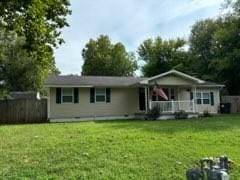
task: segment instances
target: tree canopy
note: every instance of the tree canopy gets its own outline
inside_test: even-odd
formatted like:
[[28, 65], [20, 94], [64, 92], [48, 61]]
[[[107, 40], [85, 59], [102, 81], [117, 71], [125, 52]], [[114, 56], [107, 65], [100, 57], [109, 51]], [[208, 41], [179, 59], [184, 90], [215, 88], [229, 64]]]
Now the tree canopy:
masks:
[[33, 57], [29, 57], [29, 55], [26, 50], [22, 49], [25, 44], [25, 39], [23, 38], [17, 37], [17, 35], [13, 32], [0, 31], [0, 47], [1, 51], [0, 64], [0, 75], [1, 73], [0, 81], [4, 81], [4, 84], [5, 88], [14, 91], [22, 91], [30, 89], [38, 85], [33, 84], [38, 81], [33, 78], [37, 78], [38, 77], [34, 75], [35, 71], [34, 67], [34, 61]]
[[233, 11], [227, 14], [216, 19], [211, 19], [205, 20], [198, 22], [193, 26], [190, 38], [190, 51], [194, 58], [194, 62], [192, 65], [194, 70], [198, 76], [206, 80], [210, 80], [225, 84], [227, 89], [228, 93], [233, 95], [240, 94], [240, 40], [240, 26], [239, 7], [240, 1], [234, 2], [236, 3], [230, 2]]
[[111, 42], [108, 36], [101, 35], [97, 40], [90, 39], [83, 50], [82, 51], [82, 55], [84, 62], [83, 66], [82, 67], [82, 75], [106, 76], [132, 76], [137, 68], [137, 63], [133, 54], [127, 52], [123, 44], [119, 42], [115, 44], [111, 43]]
[[192, 68], [199, 78], [202, 78], [206, 80], [214, 80], [214, 78], [212, 75], [212, 68], [210, 65], [216, 55], [212, 48], [213, 44], [213, 40], [214, 34], [219, 27], [220, 26], [220, 22], [215, 20], [210, 19], [206, 19], [195, 23], [192, 28], [189, 40], [189, 49], [193, 59], [193, 64], [191, 64]]
[[139, 58], [145, 62], [145, 64], [142, 68], [143, 75], [148, 77], [151, 76], [165, 72], [173, 68], [181, 71], [186, 72], [190, 71], [189, 66], [189, 62], [191, 59], [188, 52], [184, 49], [184, 47], [186, 43], [184, 40], [179, 38], [174, 40], [164, 40], [160, 37], [155, 38], [157, 39], [148, 39], [143, 42], [139, 47], [138, 50]]
[[[50, 72], [51, 73], [56, 72], [55, 62], [53, 52], [53, 48], [59, 45], [64, 42], [60, 35], [61, 35], [61, 28], [68, 26], [66, 19], [66, 16], [72, 12], [68, 9], [70, 4], [68, 0], [28, 0], [25, 1], [11, 0], [6, 1], [0, 1], [0, 27], [4, 29], [4, 31], [10, 31], [16, 33], [16, 36], [19, 37], [24, 38], [24, 42], [19, 45], [14, 44], [22, 49], [24, 56], [30, 58], [22, 58], [18, 56], [18, 65], [25, 64], [28, 59], [35, 74], [29, 72], [29, 76], [32, 75], [35, 77], [29, 77], [33, 79], [32, 86], [27, 86], [23, 89], [32, 90], [36, 90], [41, 88], [42, 84]], [[9, 55], [8, 63], [12, 64], [13, 59]], [[15, 79], [22, 78], [15, 75]], [[22, 87], [16, 87], [18, 90], [22, 89]], [[20, 53], [20, 49], [16, 50]], [[27, 68], [26, 71], [31, 70]]]

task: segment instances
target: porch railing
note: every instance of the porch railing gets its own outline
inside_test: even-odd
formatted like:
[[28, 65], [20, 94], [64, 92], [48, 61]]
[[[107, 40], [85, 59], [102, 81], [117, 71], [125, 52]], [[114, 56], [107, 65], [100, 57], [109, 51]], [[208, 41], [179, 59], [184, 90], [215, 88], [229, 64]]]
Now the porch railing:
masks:
[[186, 112], [193, 113], [195, 113], [195, 107], [194, 100], [188, 101], [190, 100], [186, 100], [181, 101], [151, 101], [150, 104], [150, 109], [157, 106], [160, 110], [160, 112], [165, 113], [172, 113], [177, 112], [182, 110]]

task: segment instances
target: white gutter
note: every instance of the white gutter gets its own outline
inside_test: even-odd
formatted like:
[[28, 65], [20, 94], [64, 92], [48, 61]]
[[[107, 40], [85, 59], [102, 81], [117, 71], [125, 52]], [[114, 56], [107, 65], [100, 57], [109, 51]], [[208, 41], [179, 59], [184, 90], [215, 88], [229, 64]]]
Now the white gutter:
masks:
[[86, 88], [90, 88], [95, 86], [89, 85], [45, 85], [43, 86], [47, 88], [52, 87], [73, 87]]

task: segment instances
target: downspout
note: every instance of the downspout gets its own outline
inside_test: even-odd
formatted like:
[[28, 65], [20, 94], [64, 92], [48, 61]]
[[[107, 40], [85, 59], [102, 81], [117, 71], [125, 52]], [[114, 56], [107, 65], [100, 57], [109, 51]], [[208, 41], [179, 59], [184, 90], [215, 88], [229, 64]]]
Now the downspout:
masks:
[[47, 112], [48, 110], [47, 114], [48, 118], [47, 116], [48, 119], [49, 121], [51, 116], [50, 111], [50, 105], [51, 99], [50, 101], [51, 95], [51, 91], [50, 86], [47, 91], [48, 95], [47, 100]]

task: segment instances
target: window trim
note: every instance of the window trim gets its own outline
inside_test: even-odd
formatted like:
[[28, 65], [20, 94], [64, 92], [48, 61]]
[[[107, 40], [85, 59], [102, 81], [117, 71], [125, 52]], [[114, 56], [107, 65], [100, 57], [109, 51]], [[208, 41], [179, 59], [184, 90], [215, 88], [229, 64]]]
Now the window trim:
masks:
[[[74, 88], [61, 88], [61, 103], [65, 104], [69, 104], [74, 103]], [[64, 97], [63, 92], [64, 89], [71, 89], [72, 91], [72, 96], [71, 94], [72, 98], [72, 102], [63, 102], [63, 95]], [[69, 96], [70, 96], [70, 95], [69, 94]]]
[[[196, 104], [198, 105], [202, 105], [203, 104], [202, 93], [203, 92], [196, 92], [196, 98], [195, 96], [196, 100]], [[200, 98], [199, 99], [197, 94], [200, 94]], [[200, 103], [198, 103], [198, 100], [200, 100]]]
[[[210, 95], [211, 97], [210, 92], [202, 92], [202, 104], [205, 105], [210, 105], [211, 104], [211, 100]], [[208, 94], [208, 98], [204, 98], [203, 94]], [[204, 103], [204, 100], [208, 100], [210, 102], [208, 103]]]
[[[95, 88], [95, 103], [102, 103], [106, 102], [106, 88]], [[104, 101], [97, 101], [97, 89], [104, 89], [104, 94], [102, 94], [100, 95], [104, 95]]]
[[[196, 97], [195, 101], [196, 99], [196, 104], [199, 105], [207, 105], [211, 105], [211, 92], [206, 91], [208, 92], [199, 91], [197, 92], [196, 93]], [[208, 94], [208, 96], [209, 94], [208, 99], [203, 97], [203, 94]], [[197, 98], [197, 94], [200, 93], [201, 97], [202, 98]], [[205, 104], [207, 103], [204, 103], [204, 100], [209, 100], [209, 103]], [[198, 103], [197, 101], [200, 99], [201, 101], [201, 103], [199, 104]]]

